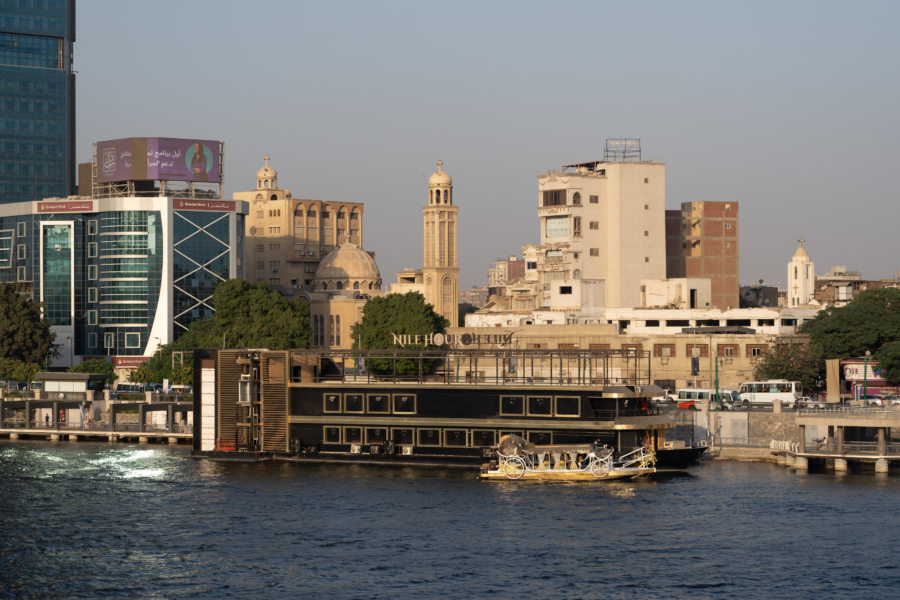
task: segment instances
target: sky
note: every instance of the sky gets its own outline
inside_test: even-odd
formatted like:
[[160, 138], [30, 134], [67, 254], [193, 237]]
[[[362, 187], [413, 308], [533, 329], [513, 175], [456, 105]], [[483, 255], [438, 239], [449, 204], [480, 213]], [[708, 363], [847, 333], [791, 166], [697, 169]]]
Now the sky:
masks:
[[867, 279], [894, 277], [900, 270], [900, 207], [894, 171], [900, 161], [900, 78], [898, 74], [900, 3], [807, 1], [613, 2], [320, 2], [186, 0], [78, 0], [76, 16], [77, 160], [89, 161], [92, 142], [131, 136], [185, 137], [225, 141], [225, 195], [255, 188], [255, 174], [269, 154], [280, 185], [299, 197], [364, 203], [363, 247], [375, 255], [386, 289], [399, 269], [422, 267], [422, 208], [427, 202], [427, 180], [439, 159], [452, 177], [459, 216], [459, 289], [486, 283], [489, 264], [539, 242], [537, 175], [562, 165], [602, 159], [606, 138], [640, 138], [644, 158], [667, 163], [666, 206], [672, 210], [689, 201], [738, 201], [741, 282], [786, 286], [787, 265], [801, 235], [819, 276], [836, 264], [858, 271]]

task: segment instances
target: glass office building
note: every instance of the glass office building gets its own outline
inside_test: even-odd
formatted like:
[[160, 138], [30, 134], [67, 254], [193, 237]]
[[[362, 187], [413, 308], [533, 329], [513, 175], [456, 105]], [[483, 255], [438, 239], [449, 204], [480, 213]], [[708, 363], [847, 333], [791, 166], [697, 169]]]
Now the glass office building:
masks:
[[110, 357], [117, 366], [135, 366], [154, 353], [157, 346], [175, 340], [193, 321], [213, 316], [212, 295], [219, 282], [243, 275], [241, 260], [247, 203], [201, 199], [188, 201], [179, 198], [157, 197], [77, 198], [0, 205], [0, 282], [9, 282], [34, 299], [43, 302], [45, 318], [51, 320], [62, 352], [53, 365], [67, 366], [88, 357]]
[[2, 204], [65, 196], [75, 193], [75, 78], [72, 68], [72, 51], [75, 38], [75, 0], [4, 0], [0, 5], [0, 200]]

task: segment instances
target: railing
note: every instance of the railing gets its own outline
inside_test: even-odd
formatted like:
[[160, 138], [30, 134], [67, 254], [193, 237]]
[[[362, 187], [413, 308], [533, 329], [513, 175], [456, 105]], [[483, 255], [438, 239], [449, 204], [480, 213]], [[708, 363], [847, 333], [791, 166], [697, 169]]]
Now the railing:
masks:
[[863, 407], [841, 406], [833, 406], [835, 407], [815, 408], [802, 408], [797, 411], [799, 416], [838, 416], [864, 418], [896, 416], [900, 415], [900, 407]]
[[139, 433], [143, 432], [150, 433], [159, 433], [164, 432], [188, 434], [193, 434], [193, 425], [173, 424], [170, 428], [164, 424], [145, 424], [142, 429], [140, 423], [117, 423], [113, 425], [107, 422], [56, 423], [55, 427], [53, 423], [48, 424], [42, 421], [17, 419], [5, 419], [0, 422], [0, 428], [9, 429], [33, 429], [45, 431], [78, 432], [76, 431]]
[[770, 444], [770, 438], [738, 437], [714, 437], [712, 440], [712, 446], [727, 447], [762, 448], [768, 447]]

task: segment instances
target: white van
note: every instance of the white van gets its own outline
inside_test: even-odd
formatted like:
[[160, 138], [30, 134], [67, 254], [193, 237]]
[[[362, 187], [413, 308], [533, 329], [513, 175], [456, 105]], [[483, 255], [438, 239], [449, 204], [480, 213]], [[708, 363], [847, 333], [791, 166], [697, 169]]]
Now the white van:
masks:
[[[715, 389], [701, 388], [685, 388], [678, 390], [677, 403], [678, 408], [687, 409], [700, 410], [702, 405], [702, 401], [717, 400], [716, 396]], [[722, 388], [718, 389], [722, 407], [730, 409], [739, 401], [739, 395], [736, 391]]]

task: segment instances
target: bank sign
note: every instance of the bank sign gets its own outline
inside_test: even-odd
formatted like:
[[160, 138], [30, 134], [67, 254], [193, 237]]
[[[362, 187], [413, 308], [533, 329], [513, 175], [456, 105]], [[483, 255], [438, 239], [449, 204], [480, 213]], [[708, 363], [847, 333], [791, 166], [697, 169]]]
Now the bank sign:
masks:
[[394, 344], [400, 347], [414, 346], [418, 347], [425, 346], [467, 346], [498, 345], [502, 346], [511, 343], [514, 333], [490, 334], [473, 334], [469, 333], [455, 334], [434, 333], [430, 334], [400, 334], [392, 333]]

